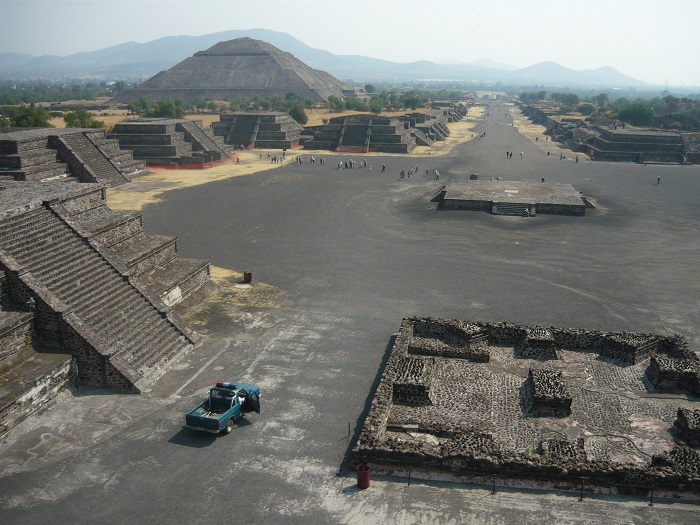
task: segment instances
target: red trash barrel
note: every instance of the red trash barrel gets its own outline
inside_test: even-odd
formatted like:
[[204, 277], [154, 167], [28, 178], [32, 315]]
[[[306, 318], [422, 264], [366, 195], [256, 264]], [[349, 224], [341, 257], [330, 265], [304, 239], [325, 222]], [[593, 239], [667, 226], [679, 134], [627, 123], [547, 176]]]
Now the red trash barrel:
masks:
[[251, 283], [252, 281], [252, 272], [246, 271], [244, 271], [243, 275], [243, 279], [245, 283]]
[[363, 490], [369, 488], [370, 484], [370, 470], [368, 466], [363, 464], [357, 467], [357, 485], [359, 489]]

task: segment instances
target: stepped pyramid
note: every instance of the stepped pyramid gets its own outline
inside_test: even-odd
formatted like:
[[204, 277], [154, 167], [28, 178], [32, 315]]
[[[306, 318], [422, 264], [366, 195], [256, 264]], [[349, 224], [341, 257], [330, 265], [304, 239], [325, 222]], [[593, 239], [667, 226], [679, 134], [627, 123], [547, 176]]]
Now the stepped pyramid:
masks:
[[[176, 238], [145, 235], [141, 215], [133, 212], [115, 212], [106, 207], [104, 186], [99, 184], [50, 183], [3, 181], [0, 197], [0, 301], [3, 307], [0, 324], [13, 324], [16, 317], [3, 311], [21, 311], [30, 297], [36, 302], [32, 326], [26, 329], [32, 340], [72, 356], [79, 385], [125, 389], [138, 391], [153, 380], [168, 364], [190, 349], [199, 337], [183, 324], [170, 307], [209, 281], [209, 261], [178, 258]], [[0, 329], [0, 349], [8, 346], [4, 330]], [[4, 353], [17, 352], [13, 347]]]
[[0, 180], [31, 181], [47, 181], [70, 180], [77, 182], [100, 182], [110, 187], [130, 182], [130, 176], [146, 173], [146, 164], [134, 159], [131, 152], [120, 148], [117, 141], [105, 138], [105, 130], [75, 128], [63, 129], [41, 128], [39, 129], [18, 129], [0, 133]]
[[312, 69], [289, 53], [282, 51], [268, 43], [250, 38], [241, 38], [219, 43], [204, 51], [200, 51], [166, 71], [161, 72], [134, 89], [126, 91], [115, 98], [115, 102], [128, 103], [142, 96], [153, 100], [172, 99], [192, 100], [198, 97], [216, 100], [231, 100], [250, 101], [255, 97], [284, 99], [290, 91], [304, 98], [319, 102], [326, 101], [331, 94], [340, 97], [355, 92], [350, 88], [326, 72]]

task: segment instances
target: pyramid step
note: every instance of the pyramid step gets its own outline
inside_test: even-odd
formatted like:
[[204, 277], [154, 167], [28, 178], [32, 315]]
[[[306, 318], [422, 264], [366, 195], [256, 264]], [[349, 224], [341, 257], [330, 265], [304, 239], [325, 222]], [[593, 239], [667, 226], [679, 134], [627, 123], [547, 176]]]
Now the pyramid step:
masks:
[[51, 244], [50, 249], [38, 251], [33, 254], [31, 259], [26, 259], [31, 266], [33, 271], [42, 273], [58, 265], [59, 262], [64, 256], [69, 257], [72, 251], [85, 254], [85, 256], [91, 255], [97, 256], [89, 251], [82, 251], [87, 249], [87, 246], [75, 239], [66, 238], [64, 244]]
[[74, 280], [72, 279], [61, 288], [59, 297], [62, 297], [67, 304], [74, 305], [80, 305], [95, 294], [110, 294], [117, 291], [118, 287], [114, 281], [110, 282], [108, 278], [103, 272], [97, 271], [93, 271], [80, 280]]
[[101, 270], [110, 267], [106, 261], [99, 259], [84, 259], [81, 264], [67, 268], [63, 267], [56, 268], [54, 272], [41, 279], [46, 285], [55, 289], [59, 293], [67, 292], [85, 282], [97, 278], [102, 274]]
[[149, 351], [154, 342], [161, 338], [168, 332], [163, 326], [163, 324], [151, 319], [150, 322], [146, 322], [138, 329], [130, 330], [120, 342], [126, 350], [129, 360], [139, 359], [139, 355]]
[[[130, 334], [137, 332], [150, 325], [153, 314], [153, 307], [144, 301], [138, 302], [131, 300], [122, 304], [122, 309], [118, 310], [113, 308], [111, 303], [106, 305], [101, 309], [102, 315], [97, 318], [93, 318], [91, 323], [95, 328], [95, 330], [107, 335], [111, 339], [119, 339], [123, 341], [129, 340]], [[143, 334], [139, 337], [143, 338]]]
[[168, 349], [176, 335], [167, 322], [163, 321], [149, 331], [145, 338], [141, 340], [136, 344], [133, 342], [138, 341], [137, 336], [141, 334], [132, 334], [132, 337], [124, 343], [129, 350], [129, 358], [137, 367], [151, 365], [159, 361], [154, 354], [164, 353], [164, 349]]
[[86, 313], [85, 319], [103, 329], [107, 329], [110, 325], [114, 324], [114, 320], [118, 320], [127, 319], [129, 323], [134, 323], [134, 319], [140, 320], [146, 318], [150, 315], [151, 311], [155, 311], [153, 305], [144, 298], [136, 294], [122, 294], [111, 298], [112, 300], [104, 303], [100, 309], [105, 313], [89, 312]]
[[6, 243], [7, 249], [14, 253], [18, 259], [39, 263], [45, 255], [50, 255], [65, 246], [70, 240], [75, 238], [75, 233], [65, 230], [60, 230], [53, 229], [49, 230], [44, 230], [41, 234], [34, 236], [33, 243], [30, 236], [26, 238], [19, 244]]
[[[118, 317], [128, 319], [131, 324], [134, 318], [140, 318], [147, 315], [149, 310], [153, 308], [151, 304], [143, 298], [137, 297], [131, 294], [118, 294], [111, 303], [105, 305], [104, 309], [108, 309], [108, 313], [116, 312]], [[82, 318], [101, 330], [108, 330], [113, 326], [113, 322], [101, 308], [94, 308], [90, 311], [85, 312]]]

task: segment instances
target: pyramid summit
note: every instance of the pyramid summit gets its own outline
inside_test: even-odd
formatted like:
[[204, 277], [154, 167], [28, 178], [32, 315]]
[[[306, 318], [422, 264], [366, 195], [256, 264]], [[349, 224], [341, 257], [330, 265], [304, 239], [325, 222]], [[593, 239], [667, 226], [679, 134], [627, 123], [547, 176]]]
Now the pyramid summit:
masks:
[[126, 91], [115, 98], [115, 102], [128, 103], [142, 96], [152, 100], [173, 99], [193, 100], [197, 98], [239, 100], [246, 103], [256, 98], [283, 98], [291, 92], [316, 102], [326, 101], [331, 94], [340, 97], [353, 93], [352, 89], [326, 72], [313, 69], [290, 54], [282, 51], [266, 42], [249, 38], [241, 38], [218, 43], [204, 51], [200, 51], [171, 68], [157, 74], [136, 88]]

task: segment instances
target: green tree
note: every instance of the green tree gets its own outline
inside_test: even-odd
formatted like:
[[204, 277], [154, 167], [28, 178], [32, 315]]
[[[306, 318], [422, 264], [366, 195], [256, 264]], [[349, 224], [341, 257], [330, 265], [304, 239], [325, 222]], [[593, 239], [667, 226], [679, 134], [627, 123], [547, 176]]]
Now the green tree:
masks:
[[630, 103], [630, 101], [623, 97], [619, 97], [621, 98], [616, 99], [613, 104], [615, 108], [615, 109], [619, 110], [624, 108], [628, 106]]
[[155, 107], [147, 111], [144, 115], [147, 117], [180, 118], [184, 118], [184, 110], [181, 105], [177, 105], [172, 99], [166, 99], [158, 102]]
[[49, 122], [50, 116], [46, 111], [39, 107], [36, 107], [32, 106], [24, 106], [14, 111], [10, 116], [10, 120], [12, 127], [41, 127], [45, 128], [50, 127], [54, 127]]
[[330, 95], [328, 98], [328, 102], [330, 110], [334, 112], [339, 112], [345, 110], [345, 105], [343, 100], [338, 97], [334, 95]]
[[544, 100], [546, 96], [546, 91], [540, 91], [536, 92], [525, 92], [521, 93], [519, 97], [522, 102], [528, 104], [538, 102]]
[[10, 119], [2, 117], [0, 117], [0, 128], [7, 128], [11, 126], [11, 124]]
[[569, 93], [553, 92], [551, 95], [552, 100], [559, 102], [566, 106], [576, 106], [580, 101], [579, 96], [573, 93]]
[[344, 101], [345, 109], [359, 111], [369, 111], [369, 105], [360, 99], [356, 97], [347, 97]]
[[66, 113], [63, 118], [68, 128], [100, 128], [104, 126], [104, 122], [95, 119], [93, 115], [88, 111], [82, 108], [75, 111]]
[[154, 106], [154, 102], [146, 97], [139, 97], [139, 98], [127, 105], [127, 109], [133, 113], [139, 114], [143, 114]]
[[364, 86], [364, 91], [367, 93], [375, 93], [376, 91], [376, 89], [374, 85], [370, 83], [369, 83]]
[[370, 102], [370, 110], [372, 114], [378, 115], [382, 113], [383, 107], [381, 100], [377, 97], [373, 97]]
[[206, 109], [207, 105], [207, 100], [201, 97], [196, 97], [193, 102], [194, 106], [198, 111], [202, 111]]
[[218, 104], [214, 101], [209, 101], [206, 106], [208, 110], [209, 110], [213, 113], [217, 112], [219, 109], [219, 104]]
[[575, 108], [579, 111], [578, 112], [585, 116], [589, 116], [596, 112], [596, 107], [592, 104], [588, 103], [584, 103]]
[[624, 122], [637, 126], [647, 126], [651, 125], [654, 119], [654, 110], [648, 103], [642, 102], [635, 102], [626, 107], [618, 112], [618, 118]]
[[289, 112], [290, 116], [296, 121], [303, 126], [308, 122], [308, 116], [307, 116], [303, 106], [300, 104], [294, 104], [290, 107]]
[[599, 107], [603, 107], [608, 103], [609, 99], [609, 97], [607, 93], [601, 93], [595, 97], [595, 100]]
[[422, 98], [418, 95], [412, 92], [410, 92], [403, 95], [401, 99], [403, 106], [406, 108], [414, 110], [422, 106], [424, 102]]

